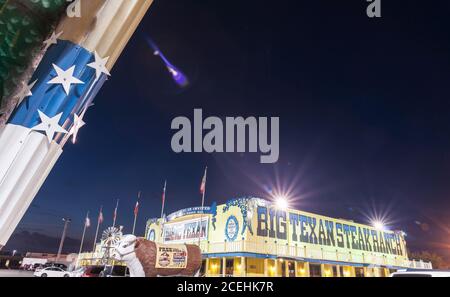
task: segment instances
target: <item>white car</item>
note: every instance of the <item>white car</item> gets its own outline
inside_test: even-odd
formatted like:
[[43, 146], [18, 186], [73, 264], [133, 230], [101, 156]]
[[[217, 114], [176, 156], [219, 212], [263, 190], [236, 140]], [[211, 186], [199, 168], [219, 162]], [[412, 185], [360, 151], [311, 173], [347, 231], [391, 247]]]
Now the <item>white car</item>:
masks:
[[396, 272], [395, 272], [390, 275], [390, 277], [450, 277], [450, 271], [440, 270], [400, 270]]
[[34, 276], [39, 277], [70, 277], [70, 273], [60, 268], [56, 267], [49, 267], [42, 269], [35, 272], [34, 275]]

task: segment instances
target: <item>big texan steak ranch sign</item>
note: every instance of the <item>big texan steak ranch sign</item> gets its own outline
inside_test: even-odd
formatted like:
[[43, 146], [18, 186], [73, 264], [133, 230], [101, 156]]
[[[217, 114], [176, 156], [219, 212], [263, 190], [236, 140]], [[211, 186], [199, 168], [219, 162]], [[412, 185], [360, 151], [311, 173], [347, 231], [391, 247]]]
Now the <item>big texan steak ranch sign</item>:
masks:
[[339, 220], [298, 212], [288, 212], [262, 206], [258, 206], [257, 211], [257, 236], [282, 240], [289, 240], [294, 243], [303, 243], [341, 248], [401, 256], [405, 256], [404, 245], [402, 244], [403, 236], [397, 232], [376, 230], [367, 226], [362, 225], [343, 220]]

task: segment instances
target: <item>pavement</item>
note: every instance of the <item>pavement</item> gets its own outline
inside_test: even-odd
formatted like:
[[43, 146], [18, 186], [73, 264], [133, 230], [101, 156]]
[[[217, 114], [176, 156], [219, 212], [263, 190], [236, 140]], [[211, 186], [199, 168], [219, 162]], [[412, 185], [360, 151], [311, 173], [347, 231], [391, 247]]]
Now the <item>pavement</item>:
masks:
[[32, 271], [14, 270], [10, 270], [0, 269], [0, 277], [33, 277], [33, 273]]

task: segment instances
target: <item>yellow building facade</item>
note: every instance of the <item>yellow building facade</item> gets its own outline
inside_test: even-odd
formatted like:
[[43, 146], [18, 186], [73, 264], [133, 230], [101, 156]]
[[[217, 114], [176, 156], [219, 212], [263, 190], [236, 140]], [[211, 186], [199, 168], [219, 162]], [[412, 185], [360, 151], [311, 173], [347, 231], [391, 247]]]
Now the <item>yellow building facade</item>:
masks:
[[404, 232], [399, 231], [377, 230], [371, 226], [356, 223], [352, 221], [337, 219], [292, 209], [279, 209], [269, 201], [257, 198], [237, 198], [220, 205], [213, 204], [207, 207], [196, 207], [184, 209], [171, 214], [164, 218], [148, 220], [146, 228], [146, 238], [161, 243], [182, 243], [199, 244], [204, 258], [203, 273], [208, 276], [310, 277], [353, 277], [357, 276], [376, 277], [387, 276], [395, 270], [409, 268], [431, 269], [431, 264], [408, 259]]

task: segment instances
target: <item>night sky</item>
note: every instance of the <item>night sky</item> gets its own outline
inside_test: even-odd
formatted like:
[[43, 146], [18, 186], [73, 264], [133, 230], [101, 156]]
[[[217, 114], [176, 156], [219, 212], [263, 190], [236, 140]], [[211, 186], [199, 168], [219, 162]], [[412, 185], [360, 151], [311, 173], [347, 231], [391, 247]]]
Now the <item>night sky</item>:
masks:
[[[199, 188], [205, 165], [209, 170], [206, 188], [206, 203], [223, 203], [231, 198], [243, 196], [269, 197], [270, 190], [289, 191], [294, 208], [339, 218], [347, 218], [366, 224], [375, 213], [385, 215], [391, 229], [402, 229], [408, 234], [407, 243], [412, 250], [431, 250], [450, 255], [450, 116], [450, 33], [448, 1], [382, 1], [382, 19], [369, 19], [366, 15], [367, 2], [363, 0], [266, 1], [156, 0], [112, 71], [112, 76], [96, 98], [95, 105], [86, 115], [87, 126], [80, 131], [77, 145], [69, 144], [15, 232], [29, 231], [56, 237], [62, 232], [62, 216], [73, 218], [68, 232], [71, 238], [80, 238], [85, 214], [89, 210], [93, 226], [88, 231], [86, 249], [92, 246], [98, 208], [104, 205], [105, 227], [111, 223], [116, 199], [120, 199], [118, 224], [125, 226], [125, 232], [131, 232], [134, 206], [138, 190], [143, 192], [137, 228], [138, 234], [143, 235], [146, 219], [160, 215], [162, 185], [167, 178], [166, 213], [201, 204]], [[169, 143], [174, 132], [170, 128], [172, 119], [181, 115], [193, 119], [193, 108], [202, 108], [205, 116], [280, 116], [280, 160], [275, 164], [259, 164], [259, 154], [199, 153], [174, 154]], [[144, 35], [150, 36], [169, 59], [189, 77], [191, 85], [181, 90], [173, 81], [162, 63], [145, 42]], [[17, 242], [5, 248], [31, 249]]]

